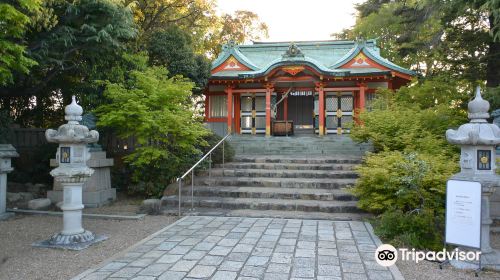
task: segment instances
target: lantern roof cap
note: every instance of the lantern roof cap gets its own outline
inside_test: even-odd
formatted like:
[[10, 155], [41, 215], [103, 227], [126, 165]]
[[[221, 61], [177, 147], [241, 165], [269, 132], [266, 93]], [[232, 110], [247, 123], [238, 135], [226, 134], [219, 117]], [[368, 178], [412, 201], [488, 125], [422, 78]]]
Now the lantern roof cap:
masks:
[[468, 103], [468, 116], [472, 123], [473, 122], [486, 122], [486, 119], [489, 118], [489, 111], [490, 105], [488, 101], [483, 99], [481, 95], [481, 91], [479, 86], [477, 86], [476, 89], [476, 93], [474, 99]]
[[77, 104], [75, 96], [73, 94], [72, 98], [72, 102], [68, 105], [65, 108], [65, 120], [69, 121], [70, 122], [77, 122], [82, 120], [82, 118], [83, 108], [79, 105]]

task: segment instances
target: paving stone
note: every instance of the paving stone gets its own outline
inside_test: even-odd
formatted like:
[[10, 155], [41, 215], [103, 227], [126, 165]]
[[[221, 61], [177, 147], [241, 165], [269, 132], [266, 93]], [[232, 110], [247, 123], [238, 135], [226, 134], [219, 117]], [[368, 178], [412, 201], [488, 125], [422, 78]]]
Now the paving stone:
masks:
[[229, 247], [234, 246], [240, 241], [237, 239], [227, 239], [225, 238], [223, 239], [216, 245], [221, 246], [227, 246]]
[[293, 253], [295, 250], [295, 246], [291, 246], [277, 245], [275, 248], [275, 252], [282, 253]]
[[314, 278], [315, 276], [315, 272], [314, 268], [308, 267], [294, 267], [292, 271], [292, 277], [309, 278]]
[[197, 265], [191, 270], [187, 276], [189, 277], [198, 278], [207, 278], [211, 276], [214, 272], [216, 269], [216, 267], [215, 266], [211, 266]]
[[340, 265], [340, 262], [339, 257], [331, 256], [320, 256], [322, 255], [318, 256], [318, 264], [321, 265], [325, 264], [326, 265]]
[[252, 253], [253, 256], [271, 256], [273, 250], [271, 249], [273, 248], [255, 248]]
[[264, 276], [263, 280], [287, 280], [289, 279], [288, 274], [270, 273], [265, 273]]
[[[339, 252], [339, 256], [341, 261], [354, 262], [361, 263], [361, 256], [357, 253], [351, 253], [340, 251]], [[371, 255], [371, 259], [375, 258], [374, 257], [372, 253]]]
[[191, 270], [195, 265], [197, 262], [198, 261], [193, 261], [181, 260], [177, 262], [170, 268], [170, 270], [175, 271], [187, 272]]
[[278, 241], [280, 236], [278, 235], [268, 235], [266, 234], [261, 236], [260, 241], [265, 242], [263, 241], [270, 242], [274, 242]]
[[170, 268], [174, 264], [166, 264], [156, 263], [158, 264], [153, 264], [149, 266], [148, 266], [139, 272], [138, 275], [157, 276], [158, 276], [162, 274]]
[[170, 250], [174, 248], [176, 245], [177, 247], [178, 242], [174, 242], [166, 241], [167, 242], [163, 242], [156, 247], [156, 250]]
[[138, 276], [131, 278], [131, 280], [156, 280], [157, 278], [153, 276]]
[[343, 280], [341, 276], [335, 277], [337, 276], [317, 276], [316, 279], [319, 280]]
[[225, 256], [226, 256], [231, 252], [232, 248], [233, 247], [229, 247], [217, 246], [210, 251], [209, 252], [210, 255]]
[[178, 245], [169, 251], [169, 254], [185, 254], [190, 250], [192, 249], [192, 246], [184, 246]]
[[343, 275], [343, 279], [346, 280], [366, 280], [368, 279], [366, 275], [367, 274], [360, 274], [348, 273], [344, 273]]
[[156, 259], [152, 258], [140, 258], [131, 263], [127, 265], [129, 266], [134, 267], [145, 267], [153, 263]]
[[273, 263], [290, 264], [292, 261], [293, 255], [289, 253], [273, 253], [271, 260], [272, 264]]
[[191, 250], [190, 252], [185, 255], [184, 255], [183, 259], [188, 260], [199, 260], [203, 258], [207, 253], [208, 252], [202, 251]]
[[316, 256], [314, 255], [316, 255], [314, 250], [304, 249], [296, 249], [295, 253], [295, 257], [313, 258]]
[[362, 264], [361, 263], [357, 263], [341, 262], [342, 271], [345, 273], [364, 273], [364, 268]]
[[256, 245], [257, 248], [274, 248], [276, 244], [276, 242], [274, 241], [259, 241]]
[[315, 265], [315, 258], [295, 258], [293, 261], [293, 267], [314, 267]]
[[174, 263], [181, 259], [184, 256], [182, 255], [167, 254], [163, 256], [158, 260], [155, 262], [159, 263]]
[[244, 266], [241, 271], [240, 274], [242, 276], [246, 276], [259, 278], [259, 279], [263, 277], [265, 268], [264, 267], [250, 266]]
[[183, 245], [183, 246], [185, 245], [190, 246], [198, 244], [201, 240], [202, 239], [194, 238], [188, 238], [183, 241], [179, 243], [179, 245]]
[[318, 248], [331, 249], [335, 249], [337, 247], [336, 242], [330, 241], [319, 241], [318, 244]]
[[142, 257], [147, 258], [156, 258], [156, 259], [162, 256], [167, 252], [163, 251], [158, 251], [154, 250], [156, 251], [151, 251], [144, 254]]
[[305, 241], [298, 241], [297, 244], [297, 248], [302, 249], [312, 249], [316, 247], [316, 243], [315, 242]]
[[295, 246], [297, 242], [297, 239], [285, 238], [280, 238], [278, 242], [279, 245], [282, 245]]
[[247, 260], [250, 255], [249, 253], [233, 253], [235, 252], [231, 253], [227, 256], [227, 260], [234, 261], [243, 261], [243, 262]]
[[253, 245], [258, 244], [256, 243], [260, 240], [257, 238], [255, 238], [245, 237], [241, 239], [239, 243], [242, 244], [246, 244]]
[[370, 270], [368, 270], [367, 275], [368, 273], [368, 278], [371, 280], [389, 280], [393, 279], [392, 276], [392, 274], [388, 271]]
[[233, 261], [225, 261], [219, 266], [219, 270], [228, 271], [238, 271], [243, 267], [244, 263], [245, 262]]
[[367, 260], [363, 261], [363, 262], [367, 270], [371, 270], [384, 271], [388, 270], [388, 268], [380, 265], [375, 261], [365, 261]]
[[193, 247], [194, 250], [205, 251], [209, 251], [213, 249], [216, 245], [216, 243], [208, 242], [202, 242]]
[[204, 258], [200, 260], [199, 264], [206, 265], [217, 265], [221, 264], [224, 259], [222, 256], [213, 256], [207, 255], [209, 256], [205, 256]]
[[244, 244], [239, 244], [237, 245], [236, 245], [232, 251], [232, 252], [239, 253], [248, 253], [252, 252], [253, 248], [253, 246], [252, 245]]
[[100, 280], [105, 279], [113, 272], [107, 271], [96, 271], [98, 272], [94, 272], [87, 275], [82, 279], [86, 280]]
[[125, 267], [110, 275], [110, 277], [117, 277], [130, 278], [140, 271], [142, 270], [142, 268], [136, 267]]
[[214, 280], [232, 280], [236, 279], [237, 275], [237, 273], [236, 272], [226, 271], [217, 271], [211, 279]]
[[341, 276], [341, 267], [339, 266], [334, 265], [330, 264], [321, 264], [323, 265], [318, 265], [318, 275], [327, 276]]
[[202, 243], [206, 242], [211, 243], [217, 243], [224, 237], [220, 236], [211, 236], [213, 235], [206, 237], [203, 241]]
[[320, 248], [318, 248], [318, 255], [324, 255], [333, 256], [337, 256], [338, 254], [336, 249]]
[[269, 261], [269, 257], [257, 256], [252, 256], [247, 260], [246, 265], [249, 266], [264, 266]]
[[268, 267], [267, 268], [266, 273], [277, 273], [284, 274], [288, 275], [288, 274], [290, 271], [291, 267], [289, 264], [279, 263], [270, 263]]
[[180, 280], [185, 278], [183, 277], [187, 274], [185, 272], [167, 271], [161, 275], [158, 279], [159, 280]]
[[98, 270], [103, 271], [115, 271], [119, 270], [127, 265], [127, 263], [117, 262], [111, 262], [109, 263], [100, 269]]

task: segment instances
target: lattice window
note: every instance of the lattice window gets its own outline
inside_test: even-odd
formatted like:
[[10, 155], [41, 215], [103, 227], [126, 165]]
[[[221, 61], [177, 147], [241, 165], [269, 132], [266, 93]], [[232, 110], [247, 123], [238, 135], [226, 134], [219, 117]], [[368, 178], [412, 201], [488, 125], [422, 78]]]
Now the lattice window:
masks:
[[265, 129], [266, 125], [266, 118], [264, 117], [255, 117], [255, 128], [258, 129]]
[[315, 95], [314, 98], [314, 114], [317, 115], [319, 114], [319, 96]]
[[341, 124], [343, 128], [345, 128], [352, 125], [353, 119], [353, 117], [351, 116], [343, 116], [341, 119]]
[[265, 103], [265, 97], [261, 96], [256, 96], [255, 99], [255, 110], [258, 111], [265, 111], [266, 106]]
[[376, 97], [375, 93], [373, 92], [369, 92], [371, 93], [366, 93], [366, 99], [365, 106], [367, 111], [372, 111], [373, 109], [373, 103]]
[[248, 96], [242, 96], [241, 99], [241, 111], [247, 112], [251, 112], [252, 110], [252, 97]]
[[330, 129], [334, 128], [333, 129], [337, 128], [338, 124], [338, 118], [335, 116], [327, 116], [326, 119], [326, 126], [329, 130]]
[[210, 113], [210, 117], [215, 117], [213, 118], [220, 117], [227, 117], [227, 96], [223, 95], [216, 95], [212, 96], [209, 96]]
[[341, 107], [342, 111], [352, 111], [353, 109], [353, 97], [351, 96], [342, 96], [341, 99]]
[[241, 117], [241, 129], [251, 129], [252, 127], [252, 117], [250, 116], [243, 116], [245, 117]]
[[329, 111], [337, 111], [338, 107], [338, 98], [335, 96], [327, 96], [326, 101], [326, 110]]

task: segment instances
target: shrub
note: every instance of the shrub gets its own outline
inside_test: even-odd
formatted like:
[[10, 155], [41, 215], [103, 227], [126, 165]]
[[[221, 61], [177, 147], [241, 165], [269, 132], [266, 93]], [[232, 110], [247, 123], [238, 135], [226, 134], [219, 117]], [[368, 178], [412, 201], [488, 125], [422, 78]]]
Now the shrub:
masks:
[[358, 170], [359, 178], [352, 191], [359, 199], [358, 207], [379, 215], [375, 225], [375, 231], [391, 243], [419, 248], [435, 249], [442, 245], [446, 182], [458, 169], [458, 147], [448, 144], [445, 138], [445, 130], [466, 122], [466, 111], [462, 108], [465, 104], [467, 88], [459, 83], [442, 82], [438, 79], [402, 88], [396, 93], [389, 90], [379, 90], [371, 112], [361, 112], [360, 117], [361, 122], [352, 129], [351, 137], [358, 142], [371, 141], [374, 145], [376, 153], [367, 155]]

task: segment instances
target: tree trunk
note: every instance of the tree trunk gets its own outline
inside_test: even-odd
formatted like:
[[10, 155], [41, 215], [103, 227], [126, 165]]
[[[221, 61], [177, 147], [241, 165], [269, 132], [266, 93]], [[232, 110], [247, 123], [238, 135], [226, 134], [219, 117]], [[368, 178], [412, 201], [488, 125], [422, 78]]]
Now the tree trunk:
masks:
[[[500, 84], [500, 42], [494, 42], [492, 36], [489, 45], [487, 59], [487, 71], [486, 75], [487, 83], [487, 87], [498, 87]], [[489, 18], [490, 26], [490, 30], [493, 30], [494, 26], [494, 17], [490, 14]]]

